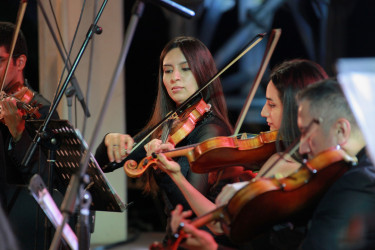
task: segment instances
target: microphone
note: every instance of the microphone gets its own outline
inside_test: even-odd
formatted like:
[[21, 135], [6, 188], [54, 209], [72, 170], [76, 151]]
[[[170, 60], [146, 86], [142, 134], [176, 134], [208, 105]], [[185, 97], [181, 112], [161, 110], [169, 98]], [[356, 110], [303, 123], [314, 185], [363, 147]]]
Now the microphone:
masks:
[[186, 7], [170, 0], [147, 0], [150, 2], [156, 5], [159, 5], [163, 7], [184, 17], [189, 19], [195, 16], [195, 12], [193, 10], [189, 9]]

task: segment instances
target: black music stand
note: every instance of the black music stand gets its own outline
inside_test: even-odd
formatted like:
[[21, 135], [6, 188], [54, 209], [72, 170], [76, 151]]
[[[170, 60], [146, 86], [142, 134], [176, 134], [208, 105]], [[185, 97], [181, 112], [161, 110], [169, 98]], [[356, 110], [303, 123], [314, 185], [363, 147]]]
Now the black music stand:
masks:
[[[55, 167], [53, 170], [60, 179], [64, 186], [68, 187], [72, 175], [78, 171], [82, 155], [88, 148], [87, 143], [82, 138], [79, 131], [74, 129], [68, 120], [51, 120], [46, 130], [49, 135], [55, 137], [58, 142], [58, 148], [56, 149], [54, 163]], [[90, 152], [90, 159], [86, 174], [89, 176], [89, 181], [86, 189], [90, 192], [92, 199], [90, 210], [97, 211], [103, 211], [122, 212], [127, 208], [108, 181], [92, 154]], [[39, 128], [42, 124], [44, 120], [28, 120], [26, 123], [26, 128], [32, 137], [36, 134]], [[49, 148], [44, 147], [42, 142], [42, 149], [45, 154], [48, 155]]]

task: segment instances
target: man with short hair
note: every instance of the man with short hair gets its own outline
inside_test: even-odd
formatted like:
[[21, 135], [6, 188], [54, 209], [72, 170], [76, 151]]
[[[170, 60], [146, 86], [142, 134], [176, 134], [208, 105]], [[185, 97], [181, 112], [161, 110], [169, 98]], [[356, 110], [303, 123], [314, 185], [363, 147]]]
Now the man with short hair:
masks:
[[[364, 214], [375, 210], [375, 169], [369, 158], [366, 154], [366, 144], [361, 131], [357, 124], [352, 112], [344, 95], [338, 83], [334, 80], [330, 79], [309, 86], [297, 95], [297, 99], [299, 104], [298, 115], [298, 125], [303, 135], [301, 139], [299, 153], [307, 155], [308, 159], [312, 159], [328, 150], [339, 148], [350, 156], [358, 158], [358, 164], [350, 167], [340, 178], [336, 180], [323, 196], [315, 210], [312, 218], [309, 223], [307, 234], [301, 246], [302, 249], [341, 249], [345, 241], [346, 234], [345, 233], [352, 218], [358, 215]], [[309, 125], [315, 119], [320, 119], [320, 124], [304, 135]]]
[[[24, 114], [17, 106], [15, 97], [6, 97], [0, 99], [1, 116], [0, 131], [0, 201], [8, 216], [20, 245], [21, 249], [44, 249], [44, 225], [43, 227], [44, 218], [43, 213], [38, 213], [38, 206], [29, 193], [27, 187], [31, 176], [38, 172], [42, 177], [48, 175], [46, 160], [42, 153], [40, 160], [38, 151], [35, 152], [34, 156], [27, 167], [22, 167], [21, 163], [29, 146], [33, 139], [25, 129], [25, 123]], [[35, 102], [40, 106], [39, 111], [42, 120], [48, 113], [50, 103], [38, 93], [30, 89], [26, 82], [23, 72], [27, 61], [27, 47], [25, 39], [22, 32], [19, 33], [12, 57], [10, 57], [10, 52], [15, 25], [7, 22], [0, 22], [0, 86], [3, 81], [8, 58], [10, 62], [2, 89], [7, 95], [20, 94], [27, 91], [30, 99], [29, 106]], [[58, 119], [57, 112], [51, 118]]]
[[[342, 165], [347, 171], [335, 181], [330, 186], [319, 202], [308, 225], [306, 236], [299, 249], [351, 249], [352, 245], [347, 244], [348, 228], [352, 219], [359, 215], [365, 215], [375, 211], [375, 168], [366, 154], [364, 138], [356, 122], [340, 86], [336, 81], [329, 79], [308, 86], [296, 95], [299, 104], [298, 115], [298, 126], [302, 134], [299, 154], [307, 156], [310, 161], [320, 154], [324, 154], [327, 150], [341, 150], [351, 158], [356, 159], [357, 165]], [[206, 232], [198, 229], [191, 225], [185, 223], [185, 231], [189, 236], [183, 245], [188, 249], [220, 249], [212, 236]], [[172, 213], [172, 221], [184, 221], [185, 216], [180, 205]], [[356, 246], [369, 246], [374, 240], [374, 234], [368, 233], [362, 238], [367, 240]], [[318, 120], [320, 125], [309, 126]], [[319, 178], [318, 175], [312, 178]]]

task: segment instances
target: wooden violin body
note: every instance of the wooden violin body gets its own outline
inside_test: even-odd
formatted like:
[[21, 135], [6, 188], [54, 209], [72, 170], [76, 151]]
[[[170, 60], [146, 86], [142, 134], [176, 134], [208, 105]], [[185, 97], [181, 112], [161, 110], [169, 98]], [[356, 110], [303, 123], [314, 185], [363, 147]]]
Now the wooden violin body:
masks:
[[[192, 104], [190, 104], [183, 111], [174, 113], [169, 119], [166, 127], [156, 137], [162, 141], [166, 141], [174, 145], [178, 144], [181, 141], [193, 131], [197, 123], [202, 120], [205, 116], [211, 109], [211, 105], [206, 103], [202, 98], [196, 101]], [[125, 171], [129, 170], [128, 177], [138, 177], [143, 174], [146, 169], [142, 168], [137, 168], [137, 162], [133, 160], [129, 160], [126, 158], [119, 163], [113, 162], [106, 165], [102, 167], [103, 170], [119, 168], [116, 166], [119, 165], [119, 167], [123, 166]], [[132, 152], [141, 145], [144, 139], [141, 142], [137, 143], [135, 147], [133, 147]]]
[[[223, 136], [215, 137], [198, 144], [176, 149], [168, 152], [163, 152], [166, 156], [171, 158], [175, 157], [184, 156], [188, 159], [192, 171], [196, 173], [206, 173], [232, 166], [243, 166], [248, 169], [255, 170], [259, 169], [263, 162], [265, 162], [270, 156], [276, 152], [275, 142], [277, 137], [277, 131], [271, 131], [269, 132], [262, 132], [258, 135], [234, 136], [227, 137]], [[151, 165], [155, 164], [157, 160], [156, 155], [145, 157], [138, 165], [135, 161], [127, 161], [124, 166], [124, 170], [129, 177], [140, 177]]]
[[348, 162], [355, 162], [346, 153], [341, 150], [329, 150], [322, 153], [307, 163], [302, 165], [298, 171], [288, 177], [280, 179], [272, 178], [263, 178], [249, 184], [239, 191], [235, 195], [226, 206], [226, 221], [222, 222], [224, 232], [235, 242], [244, 242], [256, 236], [273, 225], [291, 220], [302, 220], [310, 218], [312, 212], [323, 195], [333, 183], [349, 169], [350, 165]]
[[243, 166], [248, 169], [254, 170], [258, 170], [261, 166], [270, 156], [276, 152], [275, 142], [276, 140], [278, 131], [272, 131], [268, 132], [262, 132], [258, 135], [251, 135], [243, 134], [233, 137], [216, 137], [205, 141], [196, 146], [192, 152], [186, 155], [189, 161], [190, 166], [193, 172], [198, 173], [206, 173], [222, 169], [231, 166]]
[[[192, 225], [198, 228], [212, 221], [220, 221], [225, 234], [235, 243], [243, 243], [252, 239], [278, 223], [310, 218], [311, 214], [322, 197], [331, 185], [349, 169], [349, 167], [356, 164], [356, 160], [347, 155], [344, 151], [337, 149], [331, 149], [323, 152], [313, 159], [302, 165], [299, 170], [287, 177], [282, 179], [270, 178], [261, 178], [251, 182], [246, 186], [237, 192], [228, 203], [202, 216], [200, 216], [191, 221]], [[184, 237], [184, 233], [180, 232], [178, 242]], [[169, 243], [175, 247], [176, 243]]]
[[[17, 108], [22, 112], [24, 120], [25, 119], [38, 119], [42, 116], [39, 112], [39, 106], [36, 102], [32, 104], [32, 100], [34, 96], [34, 95], [33, 91], [29, 89], [22, 84], [18, 83], [14, 83], [10, 88], [6, 89], [0, 94], [1, 98], [1, 100], [4, 98], [8, 97], [12, 97], [16, 100]], [[0, 120], [2, 120], [1, 112], [1, 108], [0, 111]]]
[[175, 118], [177, 122], [173, 126], [167, 141], [174, 145], [178, 144], [181, 141], [189, 134], [193, 131], [197, 123], [203, 118], [206, 113], [210, 111], [211, 107], [209, 103], [208, 105], [202, 98], [198, 103], [186, 109], [182, 114]]
[[[20, 5], [18, 10], [16, 26], [15, 25], [12, 41], [9, 48], [9, 55], [6, 61], [6, 65], [5, 69], [2, 74], [2, 79], [0, 87], [0, 99], [2, 100], [6, 97], [10, 96], [16, 99], [17, 108], [21, 111], [24, 119], [31, 118], [40, 118], [41, 115], [38, 111], [38, 107], [34, 107], [29, 104], [33, 97], [33, 92], [27, 88], [21, 83], [17, 82], [10, 84], [7, 87], [5, 83], [6, 83], [7, 75], [8, 71], [11, 60], [16, 44], [21, 25], [26, 8], [27, 4], [27, 0], [21, 0]], [[1, 113], [1, 107], [0, 109], [0, 121], [3, 122], [3, 116]]]

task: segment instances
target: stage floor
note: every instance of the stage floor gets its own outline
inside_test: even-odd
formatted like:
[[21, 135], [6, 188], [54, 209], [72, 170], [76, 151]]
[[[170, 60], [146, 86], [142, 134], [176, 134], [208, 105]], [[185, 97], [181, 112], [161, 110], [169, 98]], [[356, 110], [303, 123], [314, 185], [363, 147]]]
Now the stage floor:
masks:
[[[129, 242], [128, 242], [124, 244], [119, 243], [118, 245], [96, 246], [92, 246], [91, 249], [96, 250], [102, 250], [106, 249], [115, 250], [148, 250], [150, 245], [154, 242], [156, 241], [160, 242], [163, 238], [165, 234], [164, 232], [141, 232], [137, 235], [129, 235]], [[135, 240], [130, 240], [133, 239]]]

